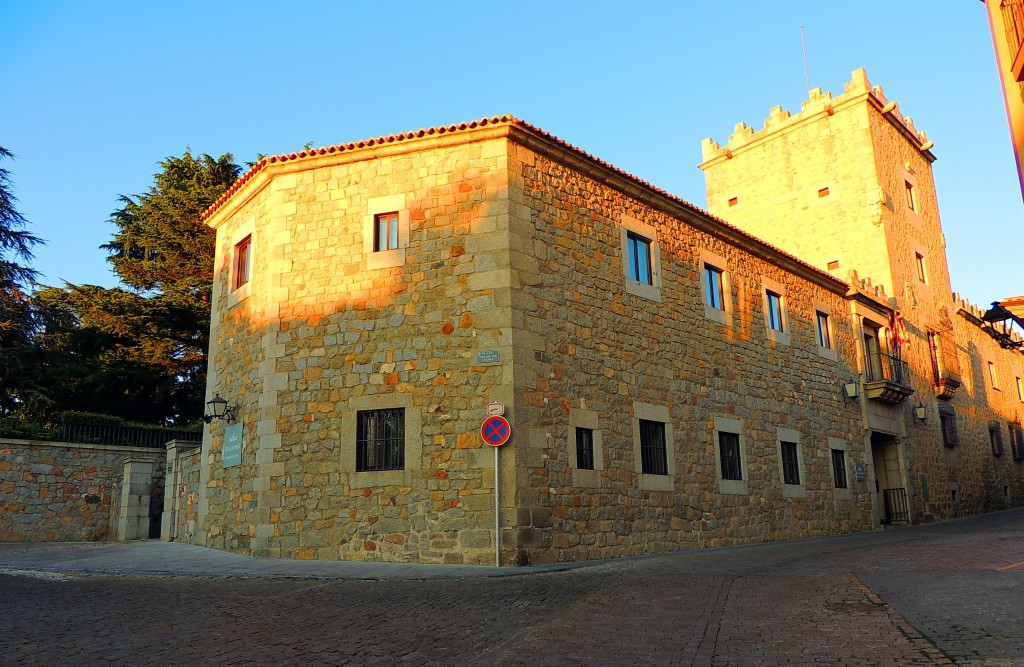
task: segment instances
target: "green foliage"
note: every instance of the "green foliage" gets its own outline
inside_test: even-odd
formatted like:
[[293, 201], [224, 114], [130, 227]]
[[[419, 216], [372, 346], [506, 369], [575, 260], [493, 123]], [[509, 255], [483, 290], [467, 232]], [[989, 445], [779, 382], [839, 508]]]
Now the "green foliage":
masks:
[[56, 439], [57, 435], [57, 431], [40, 424], [26, 421], [16, 417], [9, 416], [0, 418], [0, 437], [16, 439], [37, 440], [50, 441]]
[[[45, 402], [45, 395], [40, 382], [38, 356], [32, 344], [34, 325], [30, 299], [26, 292], [26, 284], [33, 280], [37, 273], [26, 264], [32, 257], [31, 248], [42, 240], [24, 230], [27, 221], [15, 207], [17, 199], [13, 194], [8, 170], [0, 167], [0, 417], [26, 406]], [[0, 160], [14, 158], [8, 150], [0, 145]]]
[[202, 415], [212, 286], [215, 233], [199, 220], [202, 212], [218, 199], [240, 174], [229, 153], [215, 159], [205, 154], [196, 158], [188, 151], [181, 157], [170, 157], [161, 162], [153, 187], [144, 195], [119, 198], [123, 206], [111, 215], [118, 229], [111, 243], [103, 247], [110, 252], [109, 262], [125, 287], [109, 289], [88, 285], [42, 289], [34, 296], [42, 329], [36, 339], [47, 360], [49, 415], [62, 410], [101, 412], [154, 424], [195, 422]]

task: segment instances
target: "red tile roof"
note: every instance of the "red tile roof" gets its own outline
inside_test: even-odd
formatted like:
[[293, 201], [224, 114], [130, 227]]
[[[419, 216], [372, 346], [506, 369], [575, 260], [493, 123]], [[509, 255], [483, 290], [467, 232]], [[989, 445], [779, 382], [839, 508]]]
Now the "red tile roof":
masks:
[[541, 129], [510, 114], [499, 116], [486, 117], [478, 120], [377, 137], [359, 141], [267, 157], [258, 161], [246, 172], [215, 202], [202, 214], [201, 219], [205, 221], [222, 206], [249, 180], [269, 165], [401, 142], [424, 137], [456, 133], [494, 125], [511, 125], [540, 136], [619, 175], [646, 189], [659, 194], [704, 216], [741, 235], [756, 241], [763, 246], [843, 285], [847, 283], [791, 254], [772, 245], [719, 218], [681, 198], [651, 184]]

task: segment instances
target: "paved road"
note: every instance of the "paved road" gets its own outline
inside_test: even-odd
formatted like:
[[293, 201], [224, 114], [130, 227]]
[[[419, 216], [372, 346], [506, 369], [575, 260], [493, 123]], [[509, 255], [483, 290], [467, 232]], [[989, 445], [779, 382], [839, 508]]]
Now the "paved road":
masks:
[[969, 519], [858, 535], [601, 562], [580, 567], [533, 570], [260, 561], [187, 546], [150, 542], [104, 545], [0, 545], [0, 665], [241, 665], [276, 664], [399, 665], [780, 665], [784, 664], [1024, 666], [1024, 511], [1018, 510]]

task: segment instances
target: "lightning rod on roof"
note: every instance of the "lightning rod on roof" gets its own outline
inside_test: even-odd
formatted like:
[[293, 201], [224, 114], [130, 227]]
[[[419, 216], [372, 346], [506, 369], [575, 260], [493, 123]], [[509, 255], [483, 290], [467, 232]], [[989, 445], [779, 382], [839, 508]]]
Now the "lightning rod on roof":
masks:
[[805, 73], [805, 78], [808, 94], [810, 93], [809, 73], [808, 69], [806, 47], [804, 32], [804, 27], [801, 23], [800, 27], [801, 41], [803, 56], [803, 61]]

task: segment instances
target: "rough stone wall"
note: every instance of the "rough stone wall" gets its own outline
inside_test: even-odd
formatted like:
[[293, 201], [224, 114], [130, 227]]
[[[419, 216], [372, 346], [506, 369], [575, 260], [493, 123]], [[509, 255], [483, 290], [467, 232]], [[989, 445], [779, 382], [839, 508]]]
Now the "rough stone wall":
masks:
[[[514, 144], [510, 161], [514, 245], [524, 248], [536, 264], [536, 278], [522, 281], [522, 296], [515, 300], [517, 419], [521, 436], [516, 440], [521, 561], [540, 562], [586, 559], [811, 536], [871, 528], [871, 501], [866, 482], [854, 481], [854, 464], [865, 463], [858, 408], [842, 399], [840, 384], [856, 375], [854, 334], [841, 286], [829, 291], [546, 157]], [[636, 402], [666, 407], [672, 429], [670, 490], [646, 490], [635, 459], [634, 422]], [[627, 293], [622, 265], [621, 222], [627, 215], [655, 228], [660, 245], [661, 277], [660, 303]], [[745, 493], [720, 493], [715, 418], [739, 420], [746, 450]], [[603, 467], [590, 485], [581, 479], [590, 472], [572, 469], [570, 415], [578, 409], [593, 412], [603, 441]], [[725, 259], [735, 309], [730, 326], [705, 317], [700, 262], [702, 249]], [[804, 466], [804, 498], [786, 498], [781, 480], [776, 428], [799, 431]], [[762, 295], [765, 277], [784, 288], [789, 320], [789, 345], [767, 341]], [[830, 466], [829, 436], [849, 442], [850, 500], [836, 500]], [[815, 300], [831, 309], [838, 362], [819, 355], [815, 335]]]
[[[146, 449], [70, 443], [54, 443], [20, 440], [0, 439], [0, 541], [97, 541], [114, 539], [117, 515], [113, 498], [119, 495], [123, 471], [123, 460], [128, 456], [152, 456], [158, 461], [163, 452]], [[153, 480], [162, 494], [162, 466], [158, 466]]]
[[173, 499], [173, 517], [174, 521], [173, 534], [175, 540], [193, 543], [198, 524], [198, 500], [200, 492], [200, 468], [201, 456], [200, 449], [185, 453], [178, 458], [178, 488]]
[[[510, 298], [505, 140], [484, 138], [407, 144], [391, 155], [368, 151], [276, 173], [266, 188], [242, 207], [217, 219], [218, 247], [211, 388], [236, 403], [244, 431], [241, 466], [222, 468], [223, 425], [212, 426], [212, 448], [203, 463], [208, 471], [207, 545], [271, 557], [482, 563], [494, 559], [493, 451], [483, 448], [478, 434], [488, 401], [510, 401], [511, 372], [504, 363], [477, 362], [477, 351], [494, 350], [507, 362], [511, 354]], [[358, 409], [405, 407], [407, 436], [405, 472], [355, 472], [355, 419]], [[403, 264], [375, 269], [366, 247], [367, 219], [392, 208], [409, 217]], [[231, 250], [247, 224], [251, 228], [254, 259], [249, 296], [232, 304]]]
[[872, 121], [866, 100], [871, 86], [860, 69], [841, 96], [834, 98], [816, 88], [796, 116], [775, 106], [759, 131], [740, 123], [724, 148], [707, 138], [703, 145], [708, 211], [824, 270], [832, 262], [839, 262], [833, 274], [843, 279], [852, 268], [893, 294], [889, 265], [884, 253], [886, 246], [885, 230], [881, 223], [883, 212], [901, 192], [883, 190], [874, 169]]

